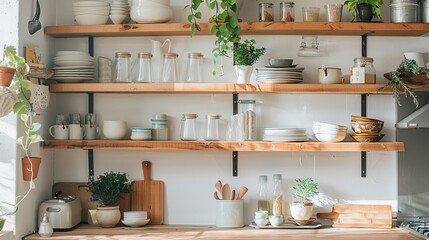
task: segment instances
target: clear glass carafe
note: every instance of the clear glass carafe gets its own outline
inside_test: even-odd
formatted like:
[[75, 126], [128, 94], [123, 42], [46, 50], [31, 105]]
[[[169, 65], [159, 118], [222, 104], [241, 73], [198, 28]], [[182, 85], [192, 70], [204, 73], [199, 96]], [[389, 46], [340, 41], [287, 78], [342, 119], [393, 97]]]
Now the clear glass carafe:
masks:
[[142, 53], [138, 53], [138, 67], [135, 81], [138, 82], [147, 82], [149, 83], [153, 81], [153, 77], [152, 60], [152, 54], [148, 52], [140, 52]]
[[274, 182], [273, 196], [272, 201], [272, 215], [283, 215], [283, 198], [282, 179], [282, 175], [280, 174], [274, 174], [273, 178]]
[[114, 81], [117, 82], [132, 82], [131, 77], [131, 54], [128, 52], [117, 52], [115, 55], [115, 62], [114, 77]]
[[206, 129], [205, 140], [210, 141], [219, 141], [220, 139], [219, 128], [219, 124], [221, 116], [222, 115], [216, 114], [208, 114], [207, 117]]
[[174, 53], [168, 53], [164, 54], [163, 64], [161, 78], [161, 82], [166, 83], [173, 83], [178, 81], [178, 64], [177, 62], [178, 54]]
[[189, 53], [188, 55], [188, 59], [187, 68], [184, 80], [184, 82], [189, 83], [195, 83], [202, 82], [203, 75], [202, 70], [203, 72], [203, 54], [199, 53]]
[[196, 121], [196, 120], [198, 116], [197, 114], [184, 114], [182, 115], [181, 126], [181, 137], [180, 135], [181, 140], [188, 141], [193, 141], [197, 140]]
[[268, 213], [270, 212], [269, 209], [270, 209], [269, 204], [269, 199], [267, 183], [267, 176], [259, 176], [259, 184], [260, 184], [258, 196], [258, 206], [257, 210], [260, 211], [267, 211]]
[[256, 101], [254, 100], [240, 100], [239, 102], [241, 119], [242, 123], [243, 140], [246, 141], [256, 141], [257, 137], [256, 130], [256, 120], [255, 105]]

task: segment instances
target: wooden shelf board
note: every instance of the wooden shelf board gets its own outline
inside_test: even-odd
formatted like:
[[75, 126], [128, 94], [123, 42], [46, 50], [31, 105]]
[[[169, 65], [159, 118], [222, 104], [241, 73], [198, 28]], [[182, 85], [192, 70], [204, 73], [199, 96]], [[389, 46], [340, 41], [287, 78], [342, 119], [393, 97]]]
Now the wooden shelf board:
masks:
[[50, 84], [50, 91], [54, 93], [86, 93], [90, 92], [95, 93], [180, 93], [184, 94], [189, 93], [195, 94], [214, 93], [266, 93], [283, 93], [306, 94], [391, 94], [390, 88], [384, 92], [381, 91], [382, 84], [242, 84], [220, 83], [78, 83], [62, 84]]
[[163, 151], [168, 150], [172, 151], [181, 150], [228, 151], [292, 151], [296, 152], [319, 151], [336, 151], [340, 152], [361, 151], [404, 151], [404, 144], [399, 142], [380, 142], [370, 143], [348, 142], [331, 143], [311, 142], [288, 142], [284, 143], [280, 142], [227, 142], [185, 141], [144, 141], [122, 140], [87, 140], [83, 141], [77, 140], [45, 140], [43, 143], [44, 148], [69, 149], [102, 149], [135, 150]]
[[[421, 23], [369, 23], [347, 22], [240, 22], [242, 35], [322, 35], [361, 36], [366, 34], [377, 36], [422, 36], [429, 33], [429, 24]], [[49, 26], [44, 28], [45, 34], [55, 37], [84, 37], [88, 36], [101, 37], [140, 36], [189, 36], [190, 30], [190, 23], [164, 23], [162, 24], [120, 24], [98, 25], [79, 25]], [[207, 23], [200, 23], [201, 31], [196, 34], [200, 35], [210, 35], [211, 24]]]

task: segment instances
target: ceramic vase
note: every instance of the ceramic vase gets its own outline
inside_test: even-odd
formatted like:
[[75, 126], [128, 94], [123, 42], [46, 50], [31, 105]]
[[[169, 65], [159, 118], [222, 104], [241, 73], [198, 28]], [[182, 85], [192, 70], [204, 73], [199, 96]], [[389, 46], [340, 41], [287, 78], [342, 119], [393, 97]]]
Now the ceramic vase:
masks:
[[37, 178], [41, 162], [41, 158], [39, 157], [32, 157], [28, 158], [26, 157], [21, 159], [22, 161], [22, 167], [23, 177], [24, 181], [30, 181], [31, 179], [31, 172], [30, 170], [31, 166], [32, 163], [33, 176], [33, 180]]
[[294, 219], [299, 220], [307, 220], [311, 218], [313, 214], [313, 203], [305, 203], [295, 202], [290, 204], [290, 209], [291, 215]]
[[237, 83], [241, 83], [245, 84], [250, 83], [251, 76], [253, 71], [253, 66], [241, 65], [234, 65], [237, 77]]
[[96, 218], [99, 225], [103, 227], [112, 227], [116, 226], [119, 222], [121, 218], [121, 214], [119, 208], [119, 206], [107, 206], [103, 207], [97, 207]]

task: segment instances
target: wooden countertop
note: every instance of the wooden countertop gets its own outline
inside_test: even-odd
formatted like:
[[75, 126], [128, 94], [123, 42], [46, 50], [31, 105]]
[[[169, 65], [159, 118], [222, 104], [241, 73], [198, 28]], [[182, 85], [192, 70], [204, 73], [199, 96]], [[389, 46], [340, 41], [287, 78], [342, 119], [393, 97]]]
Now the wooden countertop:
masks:
[[319, 239], [363, 240], [415, 240], [419, 238], [399, 228], [386, 229], [350, 228], [325, 228], [308, 230], [300, 229], [256, 229], [249, 227], [228, 229], [203, 226], [187, 226], [165, 225], [154, 225], [137, 228], [132, 228], [121, 226], [113, 228], [104, 228], [88, 225], [80, 225], [71, 231], [61, 232], [55, 232], [52, 237], [48, 238], [41, 237], [37, 234], [32, 234], [23, 239], [30, 240], [62, 240], [85, 239], [276, 239], [299, 240]]

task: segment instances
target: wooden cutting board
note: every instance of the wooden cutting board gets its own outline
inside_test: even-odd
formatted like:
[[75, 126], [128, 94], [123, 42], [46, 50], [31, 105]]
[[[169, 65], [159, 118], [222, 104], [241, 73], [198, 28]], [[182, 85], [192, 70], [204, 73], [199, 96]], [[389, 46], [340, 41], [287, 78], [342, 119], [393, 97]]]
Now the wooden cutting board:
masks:
[[151, 179], [152, 164], [148, 161], [143, 161], [142, 164], [144, 179], [143, 181], [135, 181], [132, 183], [131, 204], [131, 210], [140, 211], [148, 211], [148, 217], [150, 220], [149, 224], [163, 224], [164, 214], [164, 181], [156, 181]]
[[368, 228], [392, 228], [392, 209], [391, 205], [367, 205], [345, 204], [335, 204], [331, 213], [318, 213], [316, 218], [327, 219], [331, 219], [334, 227], [345, 227]]

